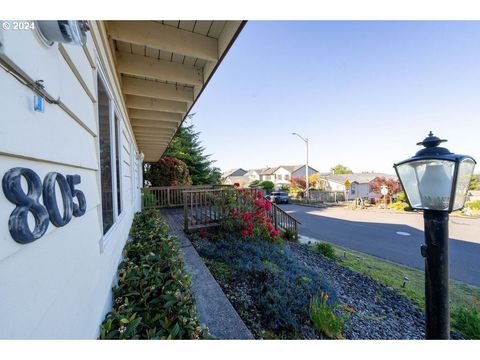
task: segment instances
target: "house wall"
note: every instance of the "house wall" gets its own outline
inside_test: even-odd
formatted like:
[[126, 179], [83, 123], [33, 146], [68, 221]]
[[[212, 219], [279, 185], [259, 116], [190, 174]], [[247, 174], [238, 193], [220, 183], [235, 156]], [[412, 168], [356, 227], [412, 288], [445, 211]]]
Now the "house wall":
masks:
[[[305, 167], [306, 166], [302, 166], [302, 167], [298, 169], [292, 173], [292, 177], [300, 177], [305, 178], [305, 172], [306, 174]], [[308, 172], [308, 176], [310, 176], [318, 172], [309, 166]]]
[[[127, 238], [134, 212], [140, 209], [141, 161], [118, 91], [112, 90], [121, 120], [120, 133], [120, 167], [123, 211], [107, 234], [103, 236], [102, 217], [102, 199], [100, 179], [97, 103], [97, 72], [103, 67], [110, 87], [115, 88], [111, 69], [105, 56], [104, 44], [98, 35], [100, 31], [98, 23], [92, 22], [86, 47], [54, 44], [50, 47], [44, 45], [33, 31], [0, 31], [0, 57], [8, 60], [33, 80], [42, 80], [46, 90], [52, 97], [61, 101], [60, 105], [45, 103], [44, 112], [34, 112], [33, 107], [34, 93], [0, 67], [0, 103], [2, 111], [0, 131], [0, 177], [16, 166], [31, 169], [43, 180], [48, 172], [57, 172], [65, 176], [76, 174], [81, 175], [81, 183], [75, 186], [84, 193], [87, 205], [85, 215], [73, 218], [64, 227], [56, 227], [50, 221], [46, 233], [35, 241], [25, 244], [15, 242], [9, 230], [9, 219], [16, 206], [5, 197], [4, 190], [0, 192], [0, 338], [97, 338], [99, 325], [111, 307], [111, 289], [123, 248]], [[62, 209], [63, 201], [56, 186], [57, 202]], [[34, 228], [33, 216], [29, 214], [29, 227]], [[39, 203], [43, 205], [45, 199], [40, 194]], [[24, 192], [26, 183], [22, 179]]]
[[245, 175], [251, 180], [249, 181], [260, 180], [261, 178], [261, 177], [259, 173], [255, 172], [251, 172], [249, 173], [247, 174], [249, 175]]
[[261, 180], [264, 181], [270, 181], [274, 182], [275, 180], [275, 175], [271, 174], [273, 175], [261, 175]]
[[368, 199], [370, 198], [369, 185], [368, 183], [352, 183], [352, 186], [351, 186], [347, 195], [347, 198], [352, 199], [359, 197], [362, 198]]
[[281, 167], [274, 172], [275, 179], [274, 181], [275, 185], [279, 186], [284, 185], [289, 185], [290, 183], [291, 177], [291, 173], [287, 170]]
[[345, 191], [345, 187], [344, 185], [327, 179], [326, 182], [326, 190], [329, 191]]

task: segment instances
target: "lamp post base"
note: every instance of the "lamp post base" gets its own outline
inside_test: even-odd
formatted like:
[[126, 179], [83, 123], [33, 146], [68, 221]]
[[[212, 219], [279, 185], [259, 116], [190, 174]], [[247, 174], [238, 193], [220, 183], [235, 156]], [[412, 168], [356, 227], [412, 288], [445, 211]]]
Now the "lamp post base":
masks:
[[449, 273], [448, 264], [448, 213], [444, 211], [429, 210], [425, 210], [423, 214], [424, 215], [425, 235], [425, 245], [422, 246], [422, 254], [425, 258], [425, 291], [426, 339], [449, 339], [450, 331], [449, 297], [448, 290]]

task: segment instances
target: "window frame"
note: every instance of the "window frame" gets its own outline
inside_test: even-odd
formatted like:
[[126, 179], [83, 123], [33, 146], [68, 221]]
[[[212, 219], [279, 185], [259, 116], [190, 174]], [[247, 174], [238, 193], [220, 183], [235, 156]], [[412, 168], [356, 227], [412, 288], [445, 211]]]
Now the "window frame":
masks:
[[[115, 170], [119, 172], [115, 174], [119, 184], [116, 184], [116, 196], [117, 206], [116, 210], [117, 218], [121, 219], [125, 209], [124, 194], [123, 163], [123, 151], [122, 138], [123, 136], [122, 131], [122, 127], [123, 119], [120, 114], [120, 112], [112, 98], [112, 100], [114, 103], [114, 116], [113, 118], [114, 122], [112, 126], [112, 130], [115, 136], [115, 130], [116, 128], [117, 135], [114, 139], [115, 150], [118, 150], [118, 155], [115, 151], [115, 155], [118, 156], [118, 164], [120, 168], [116, 169], [116, 160], [115, 163]], [[121, 210], [118, 214], [118, 194], [117, 196], [118, 189], [118, 185], [120, 185], [120, 202]], [[118, 121], [118, 129], [116, 125], [115, 121]], [[118, 139], [119, 143], [117, 146], [117, 140]]]
[[[99, 61], [97, 61], [96, 81], [101, 80], [103, 84], [109, 99], [109, 120], [110, 144], [110, 164], [112, 171], [112, 199], [113, 223], [105, 234], [102, 232], [102, 246], [101, 251], [103, 251], [109, 243], [125, 214], [124, 207], [118, 215], [117, 177], [116, 155], [118, 156], [120, 172], [118, 177], [120, 185], [120, 201], [124, 206], [124, 196], [123, 192], [124, 188], [122, 168], [122, 162], [123, 160], [121, 148], [118, 155], [115, 132], [115, 115], [119, 121], [118, 132], [119, 130], [118, 139], [121, 146], [121, 126], [123, 118], [117, 104], [110, 84], [106, 76], [103, 68]], [[101, 163], [100, 154], [100, 144], [99, 127], [98, 130], [97, 141], [98, 155], [97, 160], [99, 165]], [[97, 108], [96, 115], [96, 121], [98, 127], [99, 125], [98, 102], [93, 104]], [[102, 189], [101, 180], [98, 182], [100, 192], [100, 206], [103, 206], [101, 193]], [[102, 223], [103, 230], [103, 211], [100, 216]], [[99, 168], [99, 179], [101, 179], [101, 170], [100, 165]], [[98, 84], [97, 82], [96, 91], [98, 101]]]

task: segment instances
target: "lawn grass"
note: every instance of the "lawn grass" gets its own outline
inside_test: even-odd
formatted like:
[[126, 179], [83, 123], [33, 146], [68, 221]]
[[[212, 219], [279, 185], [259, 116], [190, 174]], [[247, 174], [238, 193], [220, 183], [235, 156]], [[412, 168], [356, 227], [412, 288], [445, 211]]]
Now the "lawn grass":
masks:
[[[401, 265], [363, 253], [343, 248], [335, 245], [334, 248], [336, 257], [339, 264], [352, 270], [366, 275], [383, 284], [395, 289], [402, 295], [413, 301], [419, 308], [424, 309], [425, 297], [424, 290], [424, 273], [425, 272]], [[451, 303], [451, 310], [461, 307], [469, 307], [475, 299], [480, 299], [480, 287], [473, 286], [456, 280], [449, 280], [449, 292]], [[409, 279], [403, 287], [405, 276]], [[463, 329], [455, 329], [461, 332]]]

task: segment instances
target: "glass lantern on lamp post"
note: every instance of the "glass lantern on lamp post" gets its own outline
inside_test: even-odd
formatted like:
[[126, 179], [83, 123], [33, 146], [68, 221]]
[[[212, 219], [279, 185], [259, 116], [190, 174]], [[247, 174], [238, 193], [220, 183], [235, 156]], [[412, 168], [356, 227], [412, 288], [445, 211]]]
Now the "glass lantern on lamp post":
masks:
[[468, 188], [476, 162], [472, 157], [463, 155], [453, 154], [448, 149], [437, 146], [446, 141], [434, 136], [431, 131], [426, 139], [416, 144], [425, 146], [411, 158], [393, 165], [404, 190], [409, 204], [412, 209], [423, 210], [425, 233], [425, 243], [421, 248], [422, 257], [425, 257], [426, 339], [449, 339], [448, 262], [448, 214], [453, 211], [462, 209], [464, 205]]

